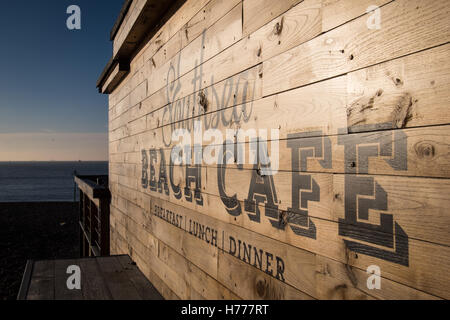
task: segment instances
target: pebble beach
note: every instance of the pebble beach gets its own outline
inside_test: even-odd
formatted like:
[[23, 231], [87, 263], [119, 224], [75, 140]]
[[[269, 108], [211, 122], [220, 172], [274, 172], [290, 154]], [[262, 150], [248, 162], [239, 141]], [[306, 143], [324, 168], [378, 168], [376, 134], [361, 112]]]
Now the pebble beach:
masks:
[[71, 202], [48, 202], [44, 203], [0, 203], [0, 300], [16, 300], [26, 263], [28, 259], [37, 260], [77, 258], [79, 255], [78, 204]]

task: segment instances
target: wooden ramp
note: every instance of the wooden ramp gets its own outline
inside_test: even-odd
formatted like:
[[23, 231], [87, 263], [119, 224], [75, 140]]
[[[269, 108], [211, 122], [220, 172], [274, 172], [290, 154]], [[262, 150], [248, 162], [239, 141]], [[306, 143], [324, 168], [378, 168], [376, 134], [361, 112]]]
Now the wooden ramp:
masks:
[[[163, 300], [162, 296], [145, 277], [128, 255], [121, 255], [117, 256], [89, 258], [66, 260], [28, 261], [18, 296], [18, 300]], [[80, 271], [80, 289], [70, 290], [67, 285], [68, 279], [75, 273], [67, 273], [70, 266], [78, 266]]]

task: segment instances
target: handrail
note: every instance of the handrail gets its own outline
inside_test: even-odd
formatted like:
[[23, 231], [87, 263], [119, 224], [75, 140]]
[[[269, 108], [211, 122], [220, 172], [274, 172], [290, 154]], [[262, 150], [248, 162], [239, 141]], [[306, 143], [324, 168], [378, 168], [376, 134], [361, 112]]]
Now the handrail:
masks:
[[85, 176], [75, 175], [74, 180], [78, 187], [80, 195], [79, 200], [79, 215], [80, 237], [80, 252], [82, 257], [103, 256], [108, 256], [110, 253], [110, 240], [109, 235], [110, 231], [110, 221], [109, 219], [111, 194], [108, 188], [108, 176]]

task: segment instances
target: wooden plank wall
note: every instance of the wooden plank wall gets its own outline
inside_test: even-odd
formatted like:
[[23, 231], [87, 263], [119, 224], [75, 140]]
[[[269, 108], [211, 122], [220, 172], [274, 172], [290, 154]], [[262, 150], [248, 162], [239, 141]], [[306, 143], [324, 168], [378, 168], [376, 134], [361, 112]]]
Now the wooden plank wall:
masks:
[[[450, 1], [396, 0], [188, 0], [132, 60], [130, 74], [109, 97], [109, 136], [111, 207], [111, 252], [129, 254], [166, 299], [450, 299], [450, 278], [447, 273], [450, 262], [450, 147], [450, 46]], [[279, 136], [268, 143], [269, 151], [278, 141], [280, 157], [278, 174], [262, 176], [252, 165], [203, 165], [190, 169], [170, 164], [171, 134], [178, 128], [192, 129], [195, 121], [202, 121], [203, 129], [215, 128], [224, 134], [229, 129], [279, 129]], [[381, 272], [381, 289], [369, 289], [367, 267], [377, 265]], [[377, 12], [381, 16], [381, 29], [369, 29], [367, 23]], [[365, 13], [370, 5], [378, 5], [380, 11]], [[138, 8], [142, 1], [135, 0], [131, 8]], [[130, 21], [137, 12], [130, 10]]]

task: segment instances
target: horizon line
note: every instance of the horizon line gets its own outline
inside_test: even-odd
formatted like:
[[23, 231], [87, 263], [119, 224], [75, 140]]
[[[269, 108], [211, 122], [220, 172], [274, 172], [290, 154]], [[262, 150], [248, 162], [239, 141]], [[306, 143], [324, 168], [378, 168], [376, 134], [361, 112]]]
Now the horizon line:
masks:
[[22, 162], [109, 162], [109, 159], [105, 159], [107, 160], [0, 160], [0, 163]]

